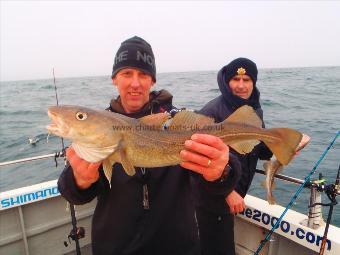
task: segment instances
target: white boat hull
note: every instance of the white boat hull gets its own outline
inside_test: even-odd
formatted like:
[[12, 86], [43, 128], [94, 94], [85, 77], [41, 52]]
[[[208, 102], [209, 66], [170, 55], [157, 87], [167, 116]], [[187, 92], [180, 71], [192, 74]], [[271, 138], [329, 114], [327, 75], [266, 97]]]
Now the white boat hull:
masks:
[[[307, 215], [299, 213], [293, 210], [288, 210], [278, 227], [272, 235], [270, 239], [262, 250], [260, 254], [277, 255], [283, 254], [296, 255], [307, 255], [318, 254], [321, 244], [324, 231], [324, 226], [317, 229], [313, 229], [306, 226]], [[284, 207], [277, 205], [269, 205], [266, 201], [253, 196], [247, 195], [245, 199], [246, 205], [245, 211], [237, 216], [235, 222], [235, 235], [236, 251], [238, 255], [254, 254], [258, 247], [261, 241], [272, 228], [285, 209]], [[340, 228], [331, 225], [329, 229], [326, 247], [324, 254], [340, 254]]]
[[[67, 203], [58, 193], [56, 180], [0, 193], [0, 254], [23, 254], [46, 255], [75, 254], [75, 243], [68, 240], [67, 236], [72, 228], [70, 213], [67, 209]], [[316, 230], [307, 227], [302, 224], [308, 216], [289, 209], [279, 226], [260, 254], [277, 255], [305, 255], [318, 254], [324, 230], [323, 226]], [[270, 205], [265, 201], [253, 196], [247, 195], [245, 199], [247, 207], [243, 214], [239, 214], [235, 220], [235, 234], [236, 252], [240, 255], [254, 254], [262, 240], [284, 210], [283, 206], [275, 205]], [[76, 206], [76, 213], [78, 225], [84, 227], [86, 231], [85, 237], [79, 240], [83, 255], [91, 254], [91, 221], [96, 201], [82, 206]], [[340, 228], [330, 226], [324, 255], [340, 255]], [[68, 246], [63, 245], [66, 240]]]

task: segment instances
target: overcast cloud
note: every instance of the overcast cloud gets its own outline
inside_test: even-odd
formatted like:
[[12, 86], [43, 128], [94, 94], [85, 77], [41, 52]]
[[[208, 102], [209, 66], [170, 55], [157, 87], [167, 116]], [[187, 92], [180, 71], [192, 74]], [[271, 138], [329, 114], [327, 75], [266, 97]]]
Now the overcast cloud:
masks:
[[217, 70], [234, 58], [244, 56], [253, 59], [260, 68], [319, 66], [340, 66], [340, 2], [330, 1], [237, 1], [171, 1], [43, 1], [1, 1], [1, 28], [1, 51], [0, 76], [1, 80], [13, 80], [51, 78], [51, 71], [54, 66], [58, 77], [68, 77], [106, 75], [110, 74], [114, 55], [122, 41], [135, 35], [141, 36], [151, 44], [155, 53], [158, 72]]

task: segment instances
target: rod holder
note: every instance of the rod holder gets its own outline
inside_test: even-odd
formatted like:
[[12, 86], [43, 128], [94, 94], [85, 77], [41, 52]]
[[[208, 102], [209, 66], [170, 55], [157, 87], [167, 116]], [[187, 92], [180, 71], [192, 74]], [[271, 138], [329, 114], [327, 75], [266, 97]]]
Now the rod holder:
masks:
[[311, 187], [309, 207], [308, 216], [307, 226], [313, 229], [316, 229], [324, 225], [324, 221], [322, 217], [322, 204], [321, 206], [322, 200], [322, 191], [320, 191], [315, 187]]

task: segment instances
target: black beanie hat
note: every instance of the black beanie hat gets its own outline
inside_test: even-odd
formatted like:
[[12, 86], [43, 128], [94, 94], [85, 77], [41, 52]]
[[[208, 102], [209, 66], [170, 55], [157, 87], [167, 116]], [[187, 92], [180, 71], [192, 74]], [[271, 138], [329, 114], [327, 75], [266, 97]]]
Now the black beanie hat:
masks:
[[229, 82], [235, 75], [244, 74], [249, 76], [252, 80], [254, 84], [254, 87], [256, 84], [258, 71], [255, 63], [249, 59], [245, 58], [237, 58], [224, 67], [225, 73], [226, 83], [229, 84]]
[[156, 71], [155, 60], [153, 52], [150, 44], [140, 37], [135, 36], [122, 42], [120, 47], [117, 52], [115, 56], [112, 73], [112, 79], [116, 75], [118, 71], [124, 68], [129, 67], [137, 68], [151, 76], [154, 82], [156, 81]]

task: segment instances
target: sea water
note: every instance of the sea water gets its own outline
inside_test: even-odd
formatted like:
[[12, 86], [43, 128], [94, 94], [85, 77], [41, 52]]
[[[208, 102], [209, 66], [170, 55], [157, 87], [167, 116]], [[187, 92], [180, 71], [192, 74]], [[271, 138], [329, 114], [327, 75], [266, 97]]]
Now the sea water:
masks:
[[[283, 170], [283, 174], [302, 179], [307, 176], [340, 128], [340, 67], [315, 67], [309, 68], [260, 69], [257, 86], [261, 92], [261, 101], [266, 127], [288, 127], [296, 129], [310, 136], [311, 140], [309, 145]], [[56, 97], [54, 87], [53, 76], [49, 80], [14, 81], [1, 82], [0, 93], [0, 119], [1, 123], [0, 136], [0, 162], [54, 153], [60, 151], [62, 146], [60, 137], [50, 136], [47, 143], [47, 135], [46, 126], [51, 122], [46, 113], [48, 106], [56, 104]], [[163, 73], [158, 74], [156, 84], [153, 89], [166, 89], [174, 95], [174, 104], [178, 107], [185, 107], [189, 109], [198, 110], [206, 103], [220, 94], [216, 80], [217, 71], [197, 72]], [[58, 78], [56, 80], [59, 104], [67, 104], [80, 105], [102, 109], [107, 107], [111, 98], [117, 96], [117, 92], [109, 76], [98, 77]], [[64, 166], [64, 161], [60, 159], [56, 161], [52, 158], [17, 164], [0, 168], [0, 192], [58, 178]], [[340, 137], [318, 167], [311, 179], [317, 179], [322, 173], [328, 184], [334, 183], [336, 175], [340, 162]], [[298, 188], [297, 185], [277, 180], [276, 188], [273, 193], [279, 204], [286, 206]], [[249, 192], [251, 194], [266, 199], [266, 192], [260, 183], [264, 180], [264, 175], [256, 174]], [[296, 200], [292, 208], [303, 213], [308, 213], [309, 190], [305, 189]], [[332, 224], [340, 226], [340, 204], [334, 210]], [[36, 140], [35, 144], [28, 143], [30, 138]], [[323, 211], [326, 218], [328, 210], [326, 206]], [[263, 162], [259, 162], [258, 168], [262, 169]], [[328, 202], [324, 194], [323, 201]], [[65, 141], [66, 147], [69, 141]]]

